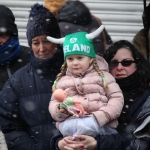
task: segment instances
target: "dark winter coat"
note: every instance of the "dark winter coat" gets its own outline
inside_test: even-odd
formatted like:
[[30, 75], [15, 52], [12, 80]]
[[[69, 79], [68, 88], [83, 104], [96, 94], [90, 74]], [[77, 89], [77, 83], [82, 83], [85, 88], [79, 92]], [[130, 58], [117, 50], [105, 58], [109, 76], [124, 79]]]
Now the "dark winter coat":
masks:
[[29, 62], [30, 62], [30, 55], [31, 49], [29, 47], [21, 46], [20, 47], [21, 50], [19, 55], [18, 58], [14, 61], [8, 66], [4, 65], [0, 65], [0, 91], [1, 91], [4, 85], [9, 78], [9, 76], [11, 76], [13, 74], [19, 69], [24, 66]]
[[150, 116], [150, 97], [148, 97], [148, 98], [144, 104], [142, 108], [142, 110], [139, 114], [135, 122], [135, 124], [136, 128], [143, 123], [144, 120], [149, 116]]
[[[65, 5], [59, 10], [58, 15], [58, 19], [59, 25], [61, 32], [62, 37], [66, 36], [67, 34], [71, 34], [71, 33], [84, 31], [88, 33], [90, 33], [94, 31], [102, 24], [100, 20], [96, 17], [92, 16], [89, 10], [82, 2], [78, 1], [67, 1]], [[106, 49], [106, 45], [108, 45], [112, 44], [112, 41], [105, 28], [104, 31], [93, 40], [94, 46], [95, 51], [97, 55], [99, 55], [103, 57], [104, 52]]]
[[119, 118], [118, 117], [119, 124], [117, 128], [118, 134], [114, 135], [102, 136], [98, 136], [98, 149], [107, 150], [111, 147], [111, 150], [126, 150], [130, 143], [134, 138], [133, 134], [134, 128], [134, 123], [137, 117], [140, 112], [143, 105], [149, 96], [150, 94], [150, 90], [148, 89], [144, 89], [146, 90], [142, 92], [140, 86], [141, 88], [141, 85], [139, 79], [137, 75], [137, 71], [134, 72], [134, 73], [127, 77], [122, 79], [116, 79], [116, 81], [119, 85], [123, 93], [124, 99], [124, 106], [121, 114]]
[[131, 140], [135, 137], [133, 136], [134, 126], [133, 122], [134, 123], [136, 119], [138, 114], [140, 113], [141, 109], [141, 108], [146, 100], [149, 96], [150, 94], [150, 90], [146, 90], [141, 97], [132, 104], [128, 112], [129, 123], [128, 124], [124, 129], [124, 131], [119, 131], [119, 133], [115, 135], [111, 135], [103, 136], [99, 135], [97, 138], [97, 144], [98, 142], [97, 149], [98, 150], [110, 150], [111, 147], [111, 150], [127, 150], [127, 148], [130, 144]]
[[135, 122], [135, 129], [137, 129], [140, 125], [141, 127], [141, 129], [139, 129], [133, 134], [137, 137], [131, 142], [130, 149], [128, 150], [149, 150], [150, 148], [150, 134], [149, 130], [150, 131], [149, 127], [150, 127], [149, 123], [150, 117], [150, 97], [148, 97], [148, 98], [144, 104], [142, 108], [142, 110], [139, 114]]
[[97, 138], [97, 144], [98, 142], [97, 149], [98, 150], [109, 150], [111, 147], [111, 150], [125, 150], [129, 147], [131, 140], [135, 139], [134, 138], [133, 134], [134, 130], [134, 123], [138, 115], [141, 111], [143, 105], [147, 99], [150, 95], [150, 90], [148, 89], [141, 93], [140, 89], [141, 85], [138, 78], [137, 73], [138, 72], [134, 72], [133, 74], [125, 78], [121, 79], [116, 79], [116, 81], [119, 85], [123, 93], [124, 97], [124, 106], [121, 114], [119, 118], [118, 117], [119, 124], [117, 128], [118, 134], [114, 135], [110, 135], [104, 136], [99, 135]]
[[63, 62], [63, 52], [61, 49], [50, 61], [50, 65], [44, 66], [40, 63], [35, 62], [33, 60], [25, 66], [20, 69], [10, 77], [10, 79], [5, 85], [0, 94], [0, 122], [2, 130], [5, 135], [6, 140], [9, 150], [50, 150], [50, 140], [56, 130], [54, 121], [51, 117], [48, 111], [48, 107], [51, 96], [51, 92], [52, 86], [56, 76], [60, 72], [60, 68]]

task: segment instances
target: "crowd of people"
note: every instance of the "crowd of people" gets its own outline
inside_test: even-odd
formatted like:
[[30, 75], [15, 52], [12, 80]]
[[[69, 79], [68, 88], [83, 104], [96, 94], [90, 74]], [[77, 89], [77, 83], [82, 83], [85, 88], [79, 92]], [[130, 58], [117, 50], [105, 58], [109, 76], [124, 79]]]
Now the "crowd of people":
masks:
[[[0, 149], [7, 150], [98, 150], [150, 150], [150, 97], [150, 65], [145, 56], [135, 45], [126, 40], [120, 40], [114, 43], [104, 27], [100, 19], [90, 13], [89, 9], [83, 2], [74, 0], [44, 0], [44, 5], [36, 3], [31, 7], [26, 28], [26, 34], [29, 47], [20, 45], [18, 35], [18, 29], [16, 24], [14, 15], [10, 9], [4, 5], [0, 5], [0, 107]], [[59, 89], [61, 89], [66, 99], [60, 102], [53, 94]]]
[[[59, 25], [60, 29], [62, 38], [63, 37], [69, 34], [76, 32], [84, 31], [90, 33], [97, 29], [102, 24], [101, 20], [92, 14], [91, 15], [90, 11], [84, 3], [80, 1], [76, 0], [75, 1], [73, 0], [65, 1], [67, 0], [44, 0], [45, 7], [55, 14], [55, 15], [58, 20]], [[111, 45], [112, 44], [112, 40], [107, 31], [106, 28], [102, 31], [102, 32], [93, 39], [94, 47], [96, 54], [103, 57], [103, 55], [106, 50], [107, 46]]]

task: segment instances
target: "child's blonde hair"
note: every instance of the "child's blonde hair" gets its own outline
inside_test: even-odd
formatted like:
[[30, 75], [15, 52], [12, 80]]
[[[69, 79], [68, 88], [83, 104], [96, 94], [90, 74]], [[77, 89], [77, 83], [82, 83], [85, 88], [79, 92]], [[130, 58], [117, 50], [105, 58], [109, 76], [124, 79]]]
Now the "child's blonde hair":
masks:
[[59, 9], [66, 3], [66, 0], [44, 0], [44, 4], [45, 8], [46, 8], [54, 14], [57, 19]]
[[[66, 61], [65, 61], [62, 66], [61, 68], [61, 72], [57, 75], [56, 79], [52, 87], [52, 91], [53, 93], [56, 89], [56, 85], [58, 81], [59, 81], [61, 77], [65, 75], [67, 69], [67, 65]], [[97, 61], [96, 63], [96, 59], [93, 59], [92, 64], [94, 68], [101, 77], [103, 82], [104, 90], [106, 90], [108, 88], [105, 77], [104, 78], [104, 73], [102, 72], [98, 66]]]

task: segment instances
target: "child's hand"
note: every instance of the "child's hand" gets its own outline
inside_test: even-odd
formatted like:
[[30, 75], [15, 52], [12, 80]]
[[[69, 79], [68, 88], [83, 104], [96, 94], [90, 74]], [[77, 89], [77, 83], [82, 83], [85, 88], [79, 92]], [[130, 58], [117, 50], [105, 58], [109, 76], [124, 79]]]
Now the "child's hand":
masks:
[[59, 103], [58, 108], [60, 111], [60, 112], [68, 115], [68, 111], [65, 109], [60, 108], [60, 104]]
[[68, 115], [68, 111], [65, 109], [60, 109], [60, 112], [65, 114]]

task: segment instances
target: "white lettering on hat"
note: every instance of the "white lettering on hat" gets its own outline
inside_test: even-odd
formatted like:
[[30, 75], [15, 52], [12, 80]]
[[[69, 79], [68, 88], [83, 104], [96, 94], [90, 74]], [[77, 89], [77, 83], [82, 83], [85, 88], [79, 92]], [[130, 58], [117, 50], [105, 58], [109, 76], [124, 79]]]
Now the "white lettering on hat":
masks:
[[83, 51], [87, 53], [90, 53], [90, 47], [86, 45], [81, 44], [80, 47], [81, 45], [81, 51]]
[[63, 49], [64, 53], [69, 52], [71, 52], [71, 50], [69, 50], [69, 45], [67, 45], [63, 47]]
[[85, 45], [81, 44], [80, 45], [76, 44], [75, 45], [74, 43], [73, 48], [72, 50], [69, 50], [69, 45], [64, 46], [63, 49], [64, 53], [70, 52], [73, 51], [83, 51], [87, 53], [90, 53], [90, 46]]
[[80, 51], [80, 48], [78, 44], [74, 44], [73, 47], [72, 51]]
[[86, 51], [88, 53], [90, 53], [90, 47], [88, 45]]
[[81, 44], [81, 51], [86, 51], [86, 47], [88, 46]]

